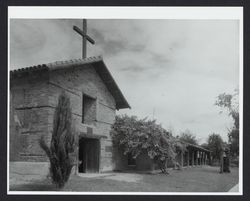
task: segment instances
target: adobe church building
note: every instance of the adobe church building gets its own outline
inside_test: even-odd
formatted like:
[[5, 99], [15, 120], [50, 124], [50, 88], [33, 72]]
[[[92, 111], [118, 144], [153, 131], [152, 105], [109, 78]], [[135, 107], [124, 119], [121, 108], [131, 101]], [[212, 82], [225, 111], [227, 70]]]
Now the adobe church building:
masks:
[[40, 148], [39, 139], [44, 135], [49, 145], [53, 126], [53, 119], [55, 108], [58, 102], [59, 95], [63, 90], [69, 95], [71, 103], [72, 115], [75, 131], [77, 135], [78, 148], [76, 161], [80, 164], [76, 172], [101, 172], [110, 171], [115, 169], [115, 165], [112, 142], [110, 135], [111, 126], [114, 122], [115, 118], [115, 111], [121, 109], [130, 107], [106, 66], [101, 56], [82, 59], [51, 63], [14, 70], [10, 72], [10, 97], [9, 136], [10, 142], [9, 146], [11, 162], [30, 162], [30, 164], [36, 164], [32, 162], [46, 162], [48, 159], [44, 151]]
[[[157, 164], [146, 155], [148, 154], [143, 154], [134, 159], [129, 155], [124, 155], [122, 150], [113, 145], [110, 133], [111, 127], [115, 119], [115, 111], [121, 109], [130, 107], [106, 66], [101, 56], [83, 59], [57, 62], [19, 69], [10, 72], [10, 114], [9, 118], [10, 126], [9, 138], [10, 162], [21, 165], [21, 169], [29, 169], [33, 167], [44, 174], [48, 172], [48, 159], [45, 153], [41, 148], [39, 144], [39, 140], [43, 135], [50, 145], [53, 122], [54, 112], [58, 102], [58, 97], [63, 90], [69, 95], [71, 104], [73, 124], [76, 134], [77, 147], [75, 158], [76, 164], [75, 169], [75, 173], [80, 173], [103, 172], [116, 170], [123, 171], [131, 170], [140, 171], [153, 171], [158, 169]], [[183, 167], [202, 165], [206, 165], [210, 163], [210, 151], [196, 145], [188, 144], [186, 152], [177, 154], [176, 161]], [[174, 164], [169, 161], [168, 167], [174, 167]]]

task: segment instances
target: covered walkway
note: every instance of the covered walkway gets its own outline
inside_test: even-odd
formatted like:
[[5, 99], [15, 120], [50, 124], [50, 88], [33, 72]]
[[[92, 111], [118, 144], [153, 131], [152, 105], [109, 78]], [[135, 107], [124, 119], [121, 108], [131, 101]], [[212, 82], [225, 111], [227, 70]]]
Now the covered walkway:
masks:
[[197, 166], [210, 165], [211, 163], [211, 151], [208, 150], [200, 146], [191, 144], [189, 143], [184, 143], [187, 145], [186, 150], [185, 152], [181, 152], [177, 157], [177, 161], [178, 161], [181, 167], [192, 167]]

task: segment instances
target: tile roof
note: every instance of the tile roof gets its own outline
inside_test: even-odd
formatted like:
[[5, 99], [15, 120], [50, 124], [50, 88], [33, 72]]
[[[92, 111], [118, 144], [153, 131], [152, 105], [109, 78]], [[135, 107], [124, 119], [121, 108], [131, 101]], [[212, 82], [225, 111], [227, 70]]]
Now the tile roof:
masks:
[[76, 59], [61, 61], [57, 61], [45, 64], [43, 64], [32, 66], [21, 68], [13, 70], [10, 71], [10, 74], [13, 75], [22, 73], [35, 71], [38, 70], [52, 70], [61, 69], [65, 67], [70, 67], [74, 65], [79, 65], [91, 63], [101, 61], [103, 60], [101, 56], [96, 56], [98, 57], [90, 57], [83, 59]]
[[96, 71], [114, 98], [116, 102], [116, 109], [130, 108], [130, 106], [125, 98], [122, 93], [115, 81], [105, 64], [102, 57], [100, 56], [96, 56], [98, 57], [91, 57], [84, 59], [78, 59], [62, 61], [57, 61], [52, 63], [44, 64], [33, 66], [22, 68], [10, 71], [10, 77], [11, 79], [17, 76], [26, 74], [31, 72], [40, 71], [50, 71], [63, 69], [90, 64]]
[[208, 152], [212, 152], [209, 150], [204, 148], [204, 147], [197, 145], [186, 142], [181, 141], [184, 143], [188, 146], [193, 148], [197, 148], [196, 149]]

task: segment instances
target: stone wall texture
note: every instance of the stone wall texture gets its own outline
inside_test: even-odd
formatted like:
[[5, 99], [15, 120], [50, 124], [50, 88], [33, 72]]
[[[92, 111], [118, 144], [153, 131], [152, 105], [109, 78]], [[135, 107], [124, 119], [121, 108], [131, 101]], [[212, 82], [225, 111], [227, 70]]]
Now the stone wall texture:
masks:
[[38, 141], [42, 135], [48, 136], [48, 114], [49, 110], [48, 103], [48, 74], [44, 73], [39, 74], [32, 74], [32, 76], [21, 78], [16, 78], [15, 80], [11, 80], [10, 101], [10, 113], [9, 117], [10, 127], [10, 161], [45, 161], [47, 160], [43, 151], [40, 147]]
[[[57, 70], [49, 72], [39, 73], [16, 78], [11, 80], [10, 99], [10, 161], [49, 161], [39, 145], [39, 140], [43, 135], [47, 139], [47, 143], [50, 143], [52, 128], [53, 130], [53, 115], [58, 101], [58, 97], [62, 91], [66, 91], [70, 98], [72, 111], [73, 122], [75, 131], [78, 137], [81, 133], [86, 134], [88, 129], [92, 131], [89, 135], [99, 136], [101, 146], [100, 151], [100, 172], [113, 170], [114, 166], [114, 161], [112, 142], [110, 135], [111, 126], [114, 122], [115, 118], [115, 101], [103, 82], [96, 72], [91, 64], [83, 66]], [[82, 100], [84, 94], [94, 99], [94, 106], [90, 108], [95, 114], [95, 118], [91, 121], [82, 124]]]

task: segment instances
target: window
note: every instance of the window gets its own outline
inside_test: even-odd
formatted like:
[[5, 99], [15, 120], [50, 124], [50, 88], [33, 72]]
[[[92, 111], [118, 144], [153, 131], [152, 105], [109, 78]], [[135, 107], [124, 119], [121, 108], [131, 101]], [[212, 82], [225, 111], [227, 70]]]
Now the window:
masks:
[[87, 124], [94, 124], [96, 120], [96, 99], [84, 94], [83, 93], [82, 104], [82, 123]]
[[133, 157], [131, 153], [128, 153], [128, 165], [131, 166], [135, 166], [136, 165], [136, 161]]

